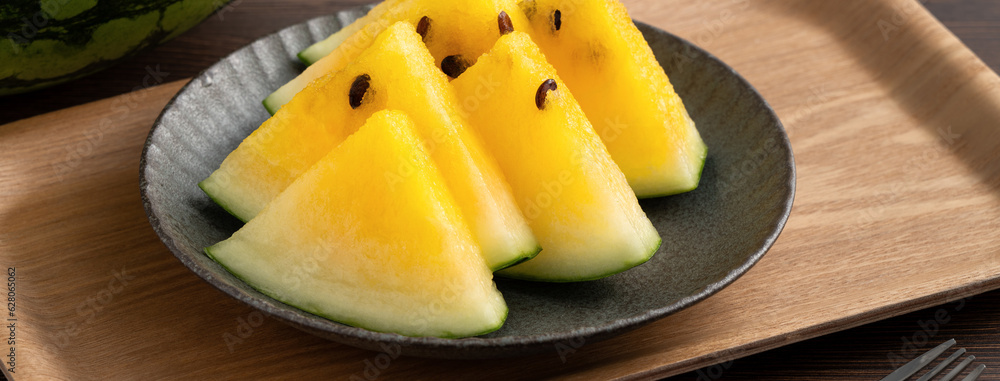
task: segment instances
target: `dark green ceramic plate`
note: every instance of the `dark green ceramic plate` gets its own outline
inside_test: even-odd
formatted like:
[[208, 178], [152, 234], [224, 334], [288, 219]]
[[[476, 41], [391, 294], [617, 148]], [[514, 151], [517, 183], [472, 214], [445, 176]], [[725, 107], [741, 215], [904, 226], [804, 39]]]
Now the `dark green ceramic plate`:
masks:
[[364, 13], [367, 8], [312, 20], [264, 38], [230, 55], [195, 78], [169, 103], [153, 127], [142, 156], [140, 188], [150, 223], [167, 247], [190, 269], [223, 292], [311, 334], [358, 347], [378, 350], [383, 344], [398, 344], [406, 355], [442, 358], [493, 358], [555, 351], [557, 343], [594, 343], [675, 313], [711, 296], [748, 271], [767, 251], [781, 232], [792, 206], [795, 178], [793, 155], [780, 121], [759, 93], [727, 65], [692, 44], [654, 27], [638, 24], [680, 94], [710, 149], [700, 188], [687, 194], [643, 201], [642, 205], [664, 240], [659, 252], [646, 264], [603, 280], [572, 284], [543, 284], [499, 279], [497, 283], [509, 306], [509, 318], [503, 328], [486, 336], [464, 339], [414, 338], [370, 331], [339, 324], [284, 304], [259, 293], [203, 254], [202, 248], [227, 238], [242, 225], [203, 194], [196, 184], [208, 176], [237, 145], [269, 116], [259, 102], [303, 69], [295, 54]]

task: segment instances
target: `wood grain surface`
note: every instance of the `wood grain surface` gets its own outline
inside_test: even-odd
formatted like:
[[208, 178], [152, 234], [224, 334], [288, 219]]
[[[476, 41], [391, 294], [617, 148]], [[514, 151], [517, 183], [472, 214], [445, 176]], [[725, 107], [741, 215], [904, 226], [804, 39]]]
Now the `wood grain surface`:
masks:
[[[906, 357], [947, 338], [946, 333], [976, 329], [978, 316], [997, 316], [996, 305], [978, 302], [992, 296], [965, 297], [1000, 287], [1000, 168], [996, 122], [1000, 117], [1000, 79], [914, 0], [817, 2], [766, 0], [720, 0], [696, 2], [638, 0], [626, 2], [635, 17], [690, 39], [731, 64], [763, 93], [785, 122], [797, 156], [799, 183], [795, 210], [781, 239], [759, 265], [727, 289], [694, 307], [621, 337], [558, 353], [517, 360], [474, 362], [394, 359], [376, 376], [409, 379], [475, 378], [494, 379], [549, 377], [569, 379], [640, 378], [667, 376], [712, 364], [723, 363], [682, 377], [713, 379], [877, 379], [890, 371], [894, 357]], [[150, 230], [138, 199], [137, 164], [142, 142], [153, 119], [180, 84], [176, 82], [144, 91], [0, 126], [0, 266], [16, 266], [18, 294], [18, 379], [130, 379], [362, 377], [379, 355], [322, 341], [265, 318], [203, 283], [170, 255]], [[854, 366], [846, 370], [788, 348], [728, 364], [728, 360], [930, 306], [938, 307], [904, 316], [893, 332], [875, 323], [850, 332], [816, 339], [813, 347], [828, 347], [828, 353], [851, 353]], [[941, 311], [945, 317], [925, 342], [901, 347], [898, 337], [917, 337]], [[992, 351], [984, 360], [996, 362], [996, 341], [979, 340], [971, 350]], [[256, 3], [246, 0], [224, 18]], [[820, 374], [809, 363], [829, 365]]]
[[[80, 80], [32, 93], [0, 98], [0, 125], [29, 117], [126, 93], [134, 90], [148, 73], [147, 68], [170, 74], [166, 77], [171, 80], [194, 77], [202, 70], [239, 48], [261, 37], [287, 26], [324, 14], [375, 1], [371, 0], [284, 0], [279, 2], [260, 0], [233, 0], [232, 5], [188, 32], [165, 44], [144, 52], [112, 68]], [[996, 71], [1000, 71], [1000, 3], [993, 0], [927, 0], [921, 2], [967, 45]], [[781, 0], [790, 4], [804, 0]], [[635, 18], [644, 19], [643, 15], [636, 13]], [[661, 25], [670, 30], [670, 25]]]

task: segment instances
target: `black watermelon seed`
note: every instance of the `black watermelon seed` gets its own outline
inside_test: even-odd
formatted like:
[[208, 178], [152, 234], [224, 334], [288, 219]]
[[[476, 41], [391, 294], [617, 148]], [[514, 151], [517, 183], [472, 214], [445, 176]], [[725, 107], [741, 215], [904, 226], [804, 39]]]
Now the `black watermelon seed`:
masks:
[[349, 92], [349, 103], [353, 110], [361, 106], [363, 100], [370, 87], [370, 83], [371, 77], [367, 74], [362, 74], [357, 77], [353, 83]]
[[544, 110], [546, 102], [547, 94], [551, 91], [555, 91], [558, 87], [556, 81], [553, 79], [547, 79], [541, 84], [536, 93], [535, 100], [536, 105], [539, 110]]
[[501, 11], [498, 16], [498, 24], [499, 30], [501, 35], [505, 35], [510, 33], [514, 31], [514, 26], [513, 28], [512, 22], [509, 16], [505, 11]]
[[452, 55], [443, 59], [441, 66], [443, 72], [451, 78], [457, 78], [468, 69], [469, 65], [461, 55]]
[[420, 20], [416, 28], [416, 32], [422, 37], [422, 39], [426, 40], [427, 34], [431, 25], [431, 20], [428, 16], [423, 16]]
[[556, 10], [554, 11], [553, 20], [553, 24], [554, 26], [556, 31], [560, 31], [562, 23], [561, 17], [562, 19], [562, 14], [560, 10]]

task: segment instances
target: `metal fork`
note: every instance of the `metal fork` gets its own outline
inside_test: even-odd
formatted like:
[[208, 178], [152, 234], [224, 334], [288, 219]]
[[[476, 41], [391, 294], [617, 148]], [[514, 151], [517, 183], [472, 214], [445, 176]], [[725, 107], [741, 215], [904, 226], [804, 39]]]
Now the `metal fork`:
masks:
[[[905, 381], [920, 370], [928, 365], [935, 359], [940, 356], [948, 349], [956, 344], [955, 339], [951, 339], [932, 349], [896, 370], [880, 381]], [[953, 362], [967, 352], [965, 348], [960, 348], [951, 355], [918, 379], [916, 381], [928, 381], [948, 367]], [[958, 376], [969, 365], [975, 360], [975, 356], [969, 355], [948, 373], [937, 381], [949, 381]], [[986, 368], [986, 364], [980, 364], [969, 373], [962, 381], [976, 381]]]

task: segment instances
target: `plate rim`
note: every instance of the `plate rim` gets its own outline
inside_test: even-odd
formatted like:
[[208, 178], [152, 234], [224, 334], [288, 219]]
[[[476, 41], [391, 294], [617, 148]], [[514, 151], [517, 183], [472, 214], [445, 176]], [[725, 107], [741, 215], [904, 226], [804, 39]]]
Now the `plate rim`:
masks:
[[[151, 226], [161, 241], [182, 264], [215, 288], [249, 306], [296, 328], [326, 339], [357, 347], [371, 349], [378, 345], [400, 345], [403, 355], [418, 357], [456, 359], [482, 359], [521, 356], [540, 352], [560, 343], [575, 343], [580, 340], [589, 343], [609, 338], [663, 318], [692, 306], [712, 296], [742, 277], [771, 249], [783, 230], [791, 213], [795, 198], [797, 174], [792, 146], [783, 124], [772, 107], [754, 86], [729, 65], [706, 50], [683, 38], [655, 26], [633, 19], [640, 31], [660, 33], [676, 40], [687, 49], [693, 50], [728, 72], [760, 103], [767, 117], [775, 122], [774, 128], [781, 132], [777, 145], [788, 157], [784, 166], [788, 169], [787, 196], [780, 204], [781, 210], [776, 221], [767, 221], [773, 227], [760, 246], [740, 265], [732, 269], [722, 278], [703, 287], [697, 292], [681, 298], [670, 304], [625, 318], [616, 319], [603, 324], [550, 333], [492, 338], [474, 337], [455, 339], [431, 337], [413, 337], [390, 333], [373, 331], [340, 323], [305, 311], [265, 295], [254, 289], [261, 297], [250, 294], [244, 290], [217, 280], [213, 271], [200, 265], [175, 243], [174, 237], [168, 234], [148, 196], [148, 191], [151, 184], [146, 175], [148, 167], [148, 152], [167, 112], [192, 85], [197, 83], [216, 67], [223, 64], [233, 56], [265, 40], [280, 39], [282, 34], [289, 33], [294, 29], [336, 21], [343, 29], [342, 15], [349, 12], [363, 12], [371, 9], [372, 3], [317, 17], [285, 27], [278, 31], [261, 37], [234, 51], [202, 71], [182, 87], [165, 106], [154, 122], [144, 143], [139, 164], [139, 188], [144, 210]], [[478, 350], [476, 352], [450, 356], [456, 351]]]

